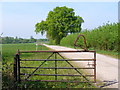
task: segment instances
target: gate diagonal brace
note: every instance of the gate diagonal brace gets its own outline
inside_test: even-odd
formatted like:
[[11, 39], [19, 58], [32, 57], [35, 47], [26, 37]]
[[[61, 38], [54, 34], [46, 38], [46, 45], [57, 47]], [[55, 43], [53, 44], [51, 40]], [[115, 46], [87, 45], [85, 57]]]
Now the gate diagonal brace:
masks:
[[[29, 76], [31, 76], [43, 65], [46, 61], [46, 60], [36, 68], [25, 80], [27, 80], [27, 79], [31, 77]], [[46, 59], [48, 59], [55, 53], [53, 53]]]

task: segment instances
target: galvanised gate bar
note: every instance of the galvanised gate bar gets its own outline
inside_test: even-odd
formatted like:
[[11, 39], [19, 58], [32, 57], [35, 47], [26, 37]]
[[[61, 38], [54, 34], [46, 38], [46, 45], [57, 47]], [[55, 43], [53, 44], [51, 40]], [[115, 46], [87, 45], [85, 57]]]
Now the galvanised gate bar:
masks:
[[[40, 81], [55, 82], [71, 82], [76, 83], [80, 82], [83, 83], [81, 82], [87, 83], [85, 82], [94, 83], [96, 82], [96, 51], [89, 50], [85, 51], [87, 50], [79, 51], [81, 50], [71, 51], [19, 51], [18, 49], [18, 51], [14, 58], [14, 76], [15, 82], [28, 81]], [[93, 58], [91, 59], [87, 58], [89, 59], [67, 59], [61, 55], [63, 54], [61, 53], [80, 53], [82, 52], [88, 52], [93, 53]], [[50, 53], [50, 55], [45, 59], [21, 59], [21, 54], [26, 54], [26, 53], [30, 54], [41, 53]], [[92, 67], [76, 67], [70, 63], [72, 62], [70, 61], [79, 61], [79, 63], [83, 61], [87, 63], [88, 61], [92, 61], [93, 63], [92, 62]], [[64, 77], [64, 76], [71, 77], [71, 76], [78, 77], [82, 77], [86, 80], [82, 81], [79, 80], [75, 81], [59, 80], [58, 79], [59, 76]], [[53, 76], [56, 78], [53, 80], [32, 80], [28, 78], [32, 77], [34, 76]], [[26, 63], [33, 61], [37, 61], [38, 62], [42, 61], [42, 62], [39, 66], [35, 67], [29, 66], [30, 67], [26, 66], [21, 66], [21, 63], [24, 61]], [[55, 70], [54, 74], [35, 74], [36, 71], [41, 69], [53, 69]], [[74, 70], [78, 73], [77, 75], [73, 74], [58, 74], [58, 69], [64, 69], [69, 70], [73, 69]], [[63, 61], [68, 62], [66, 63], [70, 65], [70, 67], [58, 67], [57, 64], [58, 61]], [[42, 66], [48, 61], [54, 61], [54, 66], [56, 67], [40, 67]], [[84, 74], [80, 72], [79, 69], [84, 70], [93, 70], [93, 73], [91, 74], [87, 73], [86, 75], [82, 75]], [[33, 73], [25, 73], [21, 72], [21, 69], [24, 68], [27, 72], [27, 69], [35, 69], [31, 72]], [[92, 81], [87, 77], [93, 77], [93, 80]], [[57, 56], [58, 55], [63, 59], [58, 59]], [[54, 59], [50, 59], [50, 57], [51, 57], [54, 56]], [[21, 76], [25, 76], [25, 78], [21, 78]], [[88, 64], [89, 66], [89, 63]]]

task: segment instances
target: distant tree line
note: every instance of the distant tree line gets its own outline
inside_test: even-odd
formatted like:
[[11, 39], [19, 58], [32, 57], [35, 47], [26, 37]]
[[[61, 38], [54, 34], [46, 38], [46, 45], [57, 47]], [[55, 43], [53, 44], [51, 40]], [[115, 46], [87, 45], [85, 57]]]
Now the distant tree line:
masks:
[[29, 43], [42, 42], [49, 41], [46, 39], [36, 39], [31, 36], [30, 39], [27, 39], [15, 37], [16, 38], [12, 37], [1, 37], [0, 44], [11, 44], [24, 43]]

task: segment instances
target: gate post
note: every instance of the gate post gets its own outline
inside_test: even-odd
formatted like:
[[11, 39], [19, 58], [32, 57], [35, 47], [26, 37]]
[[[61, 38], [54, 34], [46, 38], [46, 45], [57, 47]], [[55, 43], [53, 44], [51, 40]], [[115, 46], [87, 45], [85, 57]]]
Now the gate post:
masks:
[[16, 53], [17, 59], [17, 66], [18, 76], [18, 80], [17, 78], [19, 84], [20, 82], [20, 57], [19, 52], [17, 55]]

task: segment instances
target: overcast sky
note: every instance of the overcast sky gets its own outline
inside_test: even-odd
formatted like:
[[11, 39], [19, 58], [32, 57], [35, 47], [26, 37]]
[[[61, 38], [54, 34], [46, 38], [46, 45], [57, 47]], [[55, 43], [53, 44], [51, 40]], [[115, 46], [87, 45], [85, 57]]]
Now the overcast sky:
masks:
[[82, 25], [82, 29], [92, 29], [97, 27], [101, 25], [103, 25], [103, 23], [107, 23], [109, 21], [110, 23], [117, 22], [118, 22], [118, 2], [2, 2], [0, 6], [1, 10], [2, 9], [0, 13], [0, 23], [2, 26], [0, 34], [3, 32], [3, 36], [7, 36], [16, 37], [16, 36], [24, 38], [30, 38], [30, 36], [33, 36], [35, 38], [45, 38], [45, 34], [44, 36], [39, 35], [41, 34], [36, 35], [34, 31], [35, 29], [35, 24], [41, 21], [41, 20], [45, 20], [49, 11], [53, 10], [56, 6], [66, 6], [74, 9], [76, 14], [77, 15], [81, 16], [84, 20], [85, 21]]

